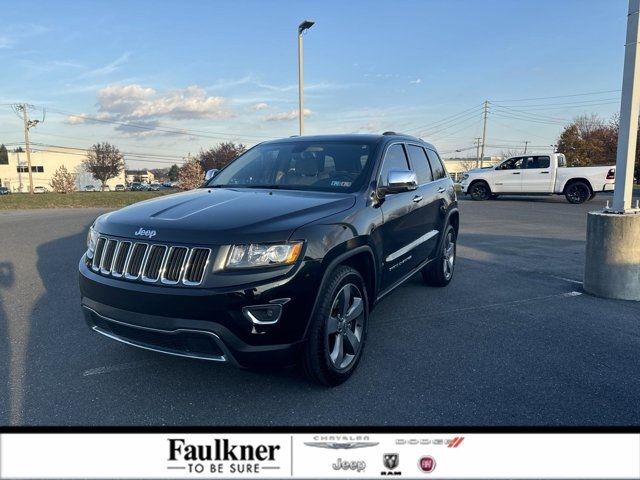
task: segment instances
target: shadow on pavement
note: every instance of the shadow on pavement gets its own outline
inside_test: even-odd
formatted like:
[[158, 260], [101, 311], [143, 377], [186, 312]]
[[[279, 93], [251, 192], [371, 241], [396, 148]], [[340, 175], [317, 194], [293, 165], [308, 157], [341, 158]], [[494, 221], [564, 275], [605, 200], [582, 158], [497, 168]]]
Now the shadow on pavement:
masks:
[[4, 306], [7, 301], [7, 290], [12, 287], [15, 282], [13, 264], [9, 262], [0, 262], [0, 425], [7, 425], [9, 422], [10, 400], [10, 389], [9, 372], [11, 360], [11, 356], [8, 319]]

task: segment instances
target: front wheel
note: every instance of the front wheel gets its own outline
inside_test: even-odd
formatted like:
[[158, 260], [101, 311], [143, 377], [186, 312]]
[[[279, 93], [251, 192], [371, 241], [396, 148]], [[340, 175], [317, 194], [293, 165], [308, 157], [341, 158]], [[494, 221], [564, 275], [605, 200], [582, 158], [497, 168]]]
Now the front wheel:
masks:
[[575, 181], [567, 186], [565, 192], [565, 196], [568, 201], [573, 204], [579, 204], [583, 203], [588, 200], [592, 193], [590, 187], [586, 183], [579, 181]]
[[423, 279], [425, 283], [432, 286], [443, 287], [449, 284], [453, 276], [455, 266], [456, 254], [456, 247], [457, 235], [453, 226], [448, 225], [444, 232], [444, 235], [439, 254], [430, 264], [423, 268], [422, 273]]
[[333, 271], [329, 279], [320, 291], [316, 310], [311, 318], [308, 337], [303, 348], [301, 366], [305, 376], [317, 383], [327, 386], [336, 386], [347, 380], [353, 373], [361, 358], [366, 337], [369, 314], [367, 292], [363, 279], [358, 271], [348, 266], [340, 266]]
[[489, 199], [491, 195], [490, 189], [487, 183], [483, 181], [478, 181], [474, 183], [469, 187], [469, 193], [472, 199], [476, 201], [481, 201]]

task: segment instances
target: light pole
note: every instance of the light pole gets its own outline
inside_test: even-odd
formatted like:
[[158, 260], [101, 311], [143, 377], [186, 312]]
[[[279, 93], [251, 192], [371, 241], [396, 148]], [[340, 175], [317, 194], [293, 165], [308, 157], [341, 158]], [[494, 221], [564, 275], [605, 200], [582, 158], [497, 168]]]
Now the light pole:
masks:
[[312, 27], [315, 21], [305, 20], [298, 27], [298, 60], [299, 102], [299, 135], [302, 136], [304, 131], [304, 107], [303, 90], [304, 86], [303, 59], [303, 41], [302, 36], [304, 31]]

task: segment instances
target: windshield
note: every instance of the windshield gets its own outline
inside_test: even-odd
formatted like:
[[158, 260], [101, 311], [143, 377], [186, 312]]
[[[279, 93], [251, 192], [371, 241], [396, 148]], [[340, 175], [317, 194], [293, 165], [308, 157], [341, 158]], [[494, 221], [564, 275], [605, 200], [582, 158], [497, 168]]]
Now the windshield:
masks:
[[314, 141], [302, 142], [298, 140], [294, 142], [283, 142], [258, 145], [236, 159], [205, 184], [206, 187], [218, 187], [273, 188], [318, 191], [355, 192], [361, 188], [370, 175], [376, 142], [340, 141]]

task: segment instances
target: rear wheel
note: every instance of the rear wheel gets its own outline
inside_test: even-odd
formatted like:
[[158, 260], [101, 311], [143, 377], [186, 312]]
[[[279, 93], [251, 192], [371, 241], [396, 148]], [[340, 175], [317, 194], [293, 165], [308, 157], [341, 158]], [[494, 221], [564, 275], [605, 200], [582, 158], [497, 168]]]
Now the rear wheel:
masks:
[[482, 181], [477, 181], [472, 184], [469, 188], [469, 193], [472, 199], [477, 201], [481, 201], [486, 200], [490, 198], [491, 192], [489, 186], [486, 182]]
[[348, 266], [340, 266], [333, 271], [328, 281], [319, 293], [318, 305], [311, 321], [308, 338], [303, 348], [301, 365], [305, 376], [317, 383], [328, 386], [336, 386], [347, 380], [352, 374], [360, 361], [365, 341], [368, 322], [368, 302], [366, 289], [362, 277], [358, 271]]
[[590, 187], [584, 182], [580, 181], [576, 181], [571, 183], [566, 187], [565, 192], [565, 196], [568, 201], [573, 204], [579, 204], [583, 203], [588, 200], [592, 193]]
[[448, 225], [444, 232], [444, 236], [438, 257], [428, 265], [422, 269], [422, 273], [423, 279], [425, 283], [432, 286], [443, 287], [449, 284], [453, 276], [455, 266], [457, 234], [453, 226]]

